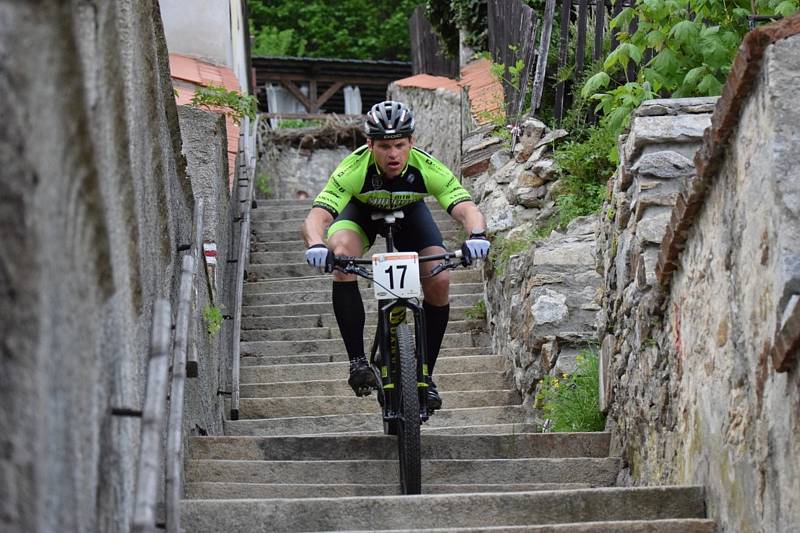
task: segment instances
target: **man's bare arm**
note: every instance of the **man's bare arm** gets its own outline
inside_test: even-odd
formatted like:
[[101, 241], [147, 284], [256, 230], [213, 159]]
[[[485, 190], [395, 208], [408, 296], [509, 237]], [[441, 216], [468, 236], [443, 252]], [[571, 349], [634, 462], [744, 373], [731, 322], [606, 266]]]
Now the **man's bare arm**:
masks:
[[309, 212], [302, 226], [302, 232], [303, 238], [307, 247], [317, 244], [324, 244], [324, 237], [328, 227], [329, 227], [335, 218], [326, 210], [318, 207], [313, 207]]
[[471, 201], [458, 203], [451, 211], [451, 216], [462, 224], [467, 234], [485, 232], [485, 219], [483, 215], [477, 207], [475, 203]]

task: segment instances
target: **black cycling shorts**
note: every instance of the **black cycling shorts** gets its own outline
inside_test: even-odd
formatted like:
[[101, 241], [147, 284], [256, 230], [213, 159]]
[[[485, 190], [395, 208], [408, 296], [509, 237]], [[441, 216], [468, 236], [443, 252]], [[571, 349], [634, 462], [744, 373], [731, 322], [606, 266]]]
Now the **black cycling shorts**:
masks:
[[[419, 201], [401, 209], [404, 213], [404, 218], [398, 219], [394, 227], [394, 243], [396, 251], [412, 251], [419, 252], [423, 249], [432, 246], [444, 247], [442, 236], [429, 210], [424, 201]], [[382, 219], [372, 220], [371, 215], [375, 209], [355, 200], [351, 200], [330, 226], [327, 233], [328, 238], [337, 231], [346, 229], [354, 231], [360, 235], [362, 239], [364, 254], [374, 244], [377, 234], [385, 234], [385, 223]]]

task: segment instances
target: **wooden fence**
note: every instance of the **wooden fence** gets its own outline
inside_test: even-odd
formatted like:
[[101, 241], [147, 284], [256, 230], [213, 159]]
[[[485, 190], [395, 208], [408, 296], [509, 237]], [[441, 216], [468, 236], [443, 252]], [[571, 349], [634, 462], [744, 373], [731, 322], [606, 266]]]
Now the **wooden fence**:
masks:
[[446, 56], [443, 45], [436, 35], [430, 23], [426, 18], [424, 6], [419, 6], [414, 11], [409, 21], [411, 44], [413, 75], [423, 73], [433, 75], [455, 78], [459, 77], [459, 57], [451, 58]]
[[[618, 33], [622, 31], [635, 32], [636, 21], [632, 21], [630, 28], [609, 30], [609, 21], [621, 12], [623, 8], [632, 5], [633, 0], [604, 1], [576, 0], [546, 0], [543, 11], [537, 13], [520, 0], [488, 0], [489, 49], [494, 62], [505, 65], [504, 86], [506, 99], [507, 121], [512, 124], [518, 121], [524, 106], [529, 82], [533, 85], [531, 91], [531, 108], [534, 112], [539, 107], [544, 85], [547, 79], [554, 80], [557, 74], [572, 68], [572, 79], [581, 79], [585, 68], [590, 29], [594, 32], [591, 44], [593, 61], [603, 57], [603, 41], [610, 30], [611, 50], [616, 46]], [[554, 116], [559, 125], [572, 99], [572, 91], [580, 89], [569, 81], [560, 81], [555, 88]], [[558, 40], [558, 60], [556, 70], [547, 77], [547, 59], [555, 23], [555, 8], [559, 7]], [[575, 35], [575, 65], [568, 65], [571, 33]], [[629, 78], [635, 77], [635, 65], [631, 62], [628, 74]], [[521, 59], [522, 69], [518, 71], [517, 64]]]

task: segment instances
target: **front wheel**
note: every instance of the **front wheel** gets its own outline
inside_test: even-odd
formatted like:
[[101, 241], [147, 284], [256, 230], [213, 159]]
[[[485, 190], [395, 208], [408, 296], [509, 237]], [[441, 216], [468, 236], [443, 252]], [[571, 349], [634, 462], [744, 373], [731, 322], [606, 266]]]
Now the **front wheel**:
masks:
[[402, 494], [421, 494], [420, 419], [420, 407], [417, 383], [417, 363], [415, 355], [415, 345], [410, 326], [406, 324], [400, 324], [397, 329], [397, 336], [400, 367], [399, 394], [399, 418], [397, 427], [398, 447], [400, 470], [400, 480]]

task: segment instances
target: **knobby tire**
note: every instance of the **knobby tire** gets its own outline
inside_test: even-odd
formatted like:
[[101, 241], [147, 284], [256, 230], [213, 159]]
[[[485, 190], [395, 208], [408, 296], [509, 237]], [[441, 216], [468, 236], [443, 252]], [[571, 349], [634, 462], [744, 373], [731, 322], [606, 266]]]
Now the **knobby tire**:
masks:
[[417, 384], [417, 363], [415, 355], [415, 345], [410, 326], [406, 324], [400, 324], [397, 329], [397, 334], [400, 368], [400, 398], [400, 417], [397, 430], [399, 462], [400, 466], [400, 479], [402, 494], [421, 494], [420, 419], [420, 405]]

